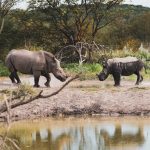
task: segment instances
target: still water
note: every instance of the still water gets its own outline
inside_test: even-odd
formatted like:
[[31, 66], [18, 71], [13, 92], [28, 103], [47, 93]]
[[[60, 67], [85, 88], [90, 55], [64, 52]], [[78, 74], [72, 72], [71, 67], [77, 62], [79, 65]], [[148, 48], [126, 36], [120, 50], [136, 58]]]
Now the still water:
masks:
[[[93, 117], [91, 118], [67, 118], [59, 119], [55, 118], [42, 120], [26, 121], [17, 122], [13, 123], [8, 131], [7, 135], [10, 139], [17, 140], [19, 147], [23, 150], [150, 150], [150, 118], [129, 117], [113, 118], [109, 118]], [[6, 129], [1, 124], [0, 129], [0, 135], [6, 134]]]

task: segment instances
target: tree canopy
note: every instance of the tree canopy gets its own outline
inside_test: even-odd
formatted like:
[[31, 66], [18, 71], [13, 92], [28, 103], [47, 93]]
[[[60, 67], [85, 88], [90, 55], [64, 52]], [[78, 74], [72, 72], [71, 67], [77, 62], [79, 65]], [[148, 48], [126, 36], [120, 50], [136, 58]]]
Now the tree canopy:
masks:
[[[39, 1], [33, 0], [29, 2], [29, 7], [27, 10], [13, 9], [9, 9], [9, 13], [5, 16], [5, 24], [3, 27], [3, 31], [0, 35], [0, 53], [1, 51], [0, 59], [3, 59], [6, 53], [10, 50], [14, 48], [26, 48], [31, 50], [35, 50], [42, 49], [56, 53], [65, 46], [82, 42], [92, 43], [94, 41], [99, 44], [104, 45], [112, 49], [122, 49], [126, 44], [131, 45], [134, 43], [139, 46], [139, 43], [150, 43], [150, 8], [146, 8], [141, 6], [125, 5], [120, 5], [121, 1], [119, 0], [102, 0], [98, 1], [90, 0], [67, 0], [63, 1], [57, 0], [53, 1], [49, 0], [43, 0]], [[15, 3], [12, 3], [13, 5], [18, 1], [16, 0]]]

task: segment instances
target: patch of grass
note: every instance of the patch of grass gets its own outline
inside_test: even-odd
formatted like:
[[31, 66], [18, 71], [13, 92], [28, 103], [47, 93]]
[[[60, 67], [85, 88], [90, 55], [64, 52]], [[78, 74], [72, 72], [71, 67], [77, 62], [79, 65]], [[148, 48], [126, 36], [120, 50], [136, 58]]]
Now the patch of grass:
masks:
[[0, 76], [8, 76], [9, 74], [9, 72], [5, 65], [2, 63], [0, 63]]
[[90, 87], [92, 88], [88, 88], [82, 89], [83, 91], [94, 92], [98, 91], [100, 89], [96, 88], [93, 87], [94, 88]]
[[4, 89], [0, 91], [0, 94], [10, 94], [11, 91], [8, 89]]
[[110, 84], [106, 83], [105, 86], [106, 88], [110, 88], [114, 87], [113, 84]]
[[13, 95], [18, 96], [22, 96], [31, 95], [35, 94], [35, 91], [31, 85], [25, 84], [20, 84], [17, 89], [13, 91]]
[[139, 90], [149, 90], [150, 88], [148, 87], [132, 87], [134, 88], [130, 88], [130, 90], [136, 90], [134, 91]]
[[82, 88], [80, 89], [85, 88], [100, 88], [100, 86], [98, 85], [80, 85], [74, 86], [76, 85], [70, 87], [73, 88]]
[[82, 72], [81, 77], [80, 75], [80, 80], [93, 79], [97, 79], [96, 74], [100, 72], [102, 70], [102, 66], [101, 65], [97, 63], [89, 64], [84, 64], [80, 65], [76, 63], [72, 63], [70, 64], [66, 64], [64, 65], [65, 71], [69, 74], [76, 74]]
[[16, 88], [12, 89], [8, 89], [0, 90], [0, 99], [1, 101], [4, 100], [4, 95], [6, 95], [6, 97], [13, 97], [11, 98], [16, 97], [22, 97], [24, 100], [24, 98], [32, 96], [36, 94], [37, 92], [37, 90], [36, 90], [31, 86], [27, 84], [22, 84], [20, 85]]
[[94, 85], [90, 85], [92, 86], [86, 85], [87, 86], [83, 85], [80, 85], [76, 86], [72, 86], [72, 88], [78, 88], [82, 90], [83, 91], [90, 91], [88, 92], [93, 91], [98, 91], [100, 88], [100, 86]]

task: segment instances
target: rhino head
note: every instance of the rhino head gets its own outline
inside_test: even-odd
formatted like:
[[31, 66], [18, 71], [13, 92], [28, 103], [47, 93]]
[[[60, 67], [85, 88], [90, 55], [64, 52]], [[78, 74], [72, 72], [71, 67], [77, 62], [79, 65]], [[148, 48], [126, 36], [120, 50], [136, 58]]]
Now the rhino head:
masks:
[[53, 73], [54, 76], [59, 80], [63, 82], [66, 81], [66, 80], [68, 77], [65, 73], [63, 69], [62, 69], [60, 65], [60, 61], [55, 58], [55, 56], [50, 53], [46, 52], [44, 52], [46, 61], [46, 67], [49, 73]]
[[102, 70], [99, 74], [97, 74], [98, 77], [100, 81], [104, 81], [106, 78], [107, 80], [107, 78], [109, 75], [109, 66], [106, 60], [102, 62], [103, 69]]
[[63, 82], [66, 81], [66, 80], [68, 77], [65, 73], [63, 69], [62, 69], [60, 65], [60, 61], [55, 58], [54, 57], [55, 63], [55, 67], [53, 67], [52, 72], [56, 78]]

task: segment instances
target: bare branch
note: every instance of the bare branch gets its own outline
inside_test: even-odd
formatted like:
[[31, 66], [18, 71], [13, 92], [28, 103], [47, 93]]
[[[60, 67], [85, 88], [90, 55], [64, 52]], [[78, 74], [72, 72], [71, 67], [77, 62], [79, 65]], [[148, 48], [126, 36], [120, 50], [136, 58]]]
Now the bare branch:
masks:
[[[7, 108], [7, 123], [8, 125], [10, 124], [10, 117], [11, 117], [11, 114], [10, 114], [10, 107], [8, 101], [6, 97], [4, 98], [5, 99], [6, 108]], [[6, 95], [5, 95], [6, 96]]]
[[16, 143], [13, 139], [6, 137], [7, 141], [8, 141], [14, 146], [16, 150], [21, 150], [21, 149]]
[[4, 25], [5, 19], [3, 18], [0, 19], [3, 21], [1, 21], [0, 34], [1, 34], [4, 27]]

